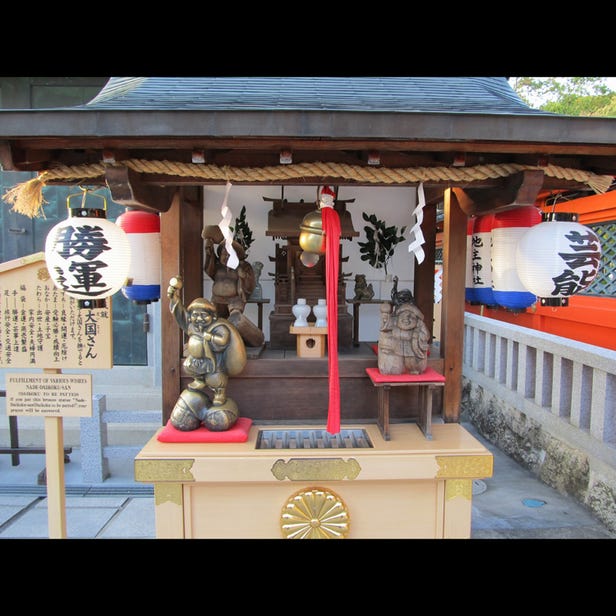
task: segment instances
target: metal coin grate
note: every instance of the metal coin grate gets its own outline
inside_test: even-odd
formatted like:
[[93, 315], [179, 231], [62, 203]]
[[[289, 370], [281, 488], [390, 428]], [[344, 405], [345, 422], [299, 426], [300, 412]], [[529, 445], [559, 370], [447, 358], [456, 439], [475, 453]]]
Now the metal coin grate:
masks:
[[274, 429], [270, 430], [260, 430], [258, 436], [256, 444], [256, 449], [345, 449], [372, 448], [373, 446], [365, 430], [361, 429], [345, 429], [336, 434], [331, 434], [321, 429], [299, 429], [279, 430]]

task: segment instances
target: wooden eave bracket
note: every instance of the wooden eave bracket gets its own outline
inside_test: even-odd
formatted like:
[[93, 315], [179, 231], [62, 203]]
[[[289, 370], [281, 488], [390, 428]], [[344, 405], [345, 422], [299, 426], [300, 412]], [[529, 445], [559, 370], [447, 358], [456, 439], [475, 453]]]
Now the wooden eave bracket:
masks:
[[141, 181], [138, 174], [124, 166], [106, 167], [105, 176], [113, 201], [126, 207], [141, 209], [148, 211], [166, 212], [170, 209], [175, 189], [170, 186], [160, 186], [145, 184]]
[[12, 171], [16, 170], [14, 164], [12, 152], [10, 144], [7, 140], [0, 140], [0, 165], [3, 171]]
[[500, 187], [482, 188], [452, 188], [462, 210], [469, 216], [482, 215], [496, 211], [502, 211], [523, 206], [534, 205], [544, 182], [544, 172], [540, 170], [525, 170], [499, 180]]
[[3, 171], [35, 172], [48, 168], [49, 154], [46, 150], [24, 150], [17, 147], [8, 140], [0, 140], [0, 164]]

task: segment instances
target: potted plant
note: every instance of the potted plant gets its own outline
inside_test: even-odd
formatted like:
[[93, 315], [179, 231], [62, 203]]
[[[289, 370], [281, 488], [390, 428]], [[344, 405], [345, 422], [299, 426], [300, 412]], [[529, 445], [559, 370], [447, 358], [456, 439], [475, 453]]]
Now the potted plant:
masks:
[[368, 215], [363, 211], [362, 216], [363, 220], [371, 224], [364, 226], [366, 237], [366, 242], [357, 242], [360, 247], [361, 260], [366, 261], [373, 267], [377, 269], [383, 268], [387, 280], [389, 275], [387, 270], [388, 264], [393, 256], [396, 245], [404, 240], [405, 225], [400, 230], [396, 225], [389, 226], [383, 221], [377, 218], [375, 214]]

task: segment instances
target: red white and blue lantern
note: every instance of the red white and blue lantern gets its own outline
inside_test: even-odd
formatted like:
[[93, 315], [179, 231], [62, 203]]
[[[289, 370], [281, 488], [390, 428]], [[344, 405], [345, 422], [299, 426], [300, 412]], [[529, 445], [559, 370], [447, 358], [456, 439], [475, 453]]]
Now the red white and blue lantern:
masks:
[[80, 208], [69, 208], [69, 217], [52, 228], [47, 236], [45, 246], [45, 259], [50, 276], [55, 286], [78, 301], [78, 308], [94, 308], [106, 306], [105, 299], [118, 291], [126, 281], [131, 259], [131, 252], [129, 242], [125, 232], [115, 224], [106, 219], [106, 209], [84, 207], [86, 192]]
[[160, 218], [158, 214], [140, 210], [128, 210], [117, 218], [116, 223], [126, 234], [131, 247], [131, 253], [134, 257], [131, 262], [126, 282], [121, 290], [123, 295], [137, 304], [146, 304], [160, 300], [161, 291], [161, 253]]
[[517, 245], [522, 236], [532, 227], [541, 222], [541, 214], [538, 208], [531, 206], [524, 206], [495, 213], [492, 228], [492, 282], [494, 301], [501, 306], [513, 310], [523, 310], [537, 301], [536, 295], [528, 291], [519, 278], [516, 265], [516, 255]]
[[518, 275], [527, 290], [539, 297], [541, 305], [550, 306], [567, 306], [569, 297], [587, 288], [594, 280], [599, 270], [601, 258], [601, 249], [600, 240], [593, 230], [577, 222], [577, 215], [572, 213], [544, 213], [542, 223], [528, 229], [518, 242], [516, 254], [516, 264]]
[[465, 289], [465, 298], [467, 302], [473, 303], [477, 302], [473, 285], [472, 266], [473, 261], [472, 238], [475, 221], [475, 218], [470, 217], [467, 222], [466, 255]]
[[490, 214], [480, 216], [476, 219], [472, 236], [472, 252], [473, 250], [472, 268], [474, 295], [476, 302], [490, 306], [496, 305], [492, 285], [493, 280], [492, 267], [492, 231], [494, 219], [494, 214]]

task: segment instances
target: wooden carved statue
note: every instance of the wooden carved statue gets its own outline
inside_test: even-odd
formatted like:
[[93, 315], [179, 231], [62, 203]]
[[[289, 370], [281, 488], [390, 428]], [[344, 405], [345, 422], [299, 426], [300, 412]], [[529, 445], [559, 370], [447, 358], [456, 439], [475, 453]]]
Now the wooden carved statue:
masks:
[[392, 302], [384, 302], [381, 306], [381, 324], [378, 343], [378, 368], [381, 373], [393, 375], [406, 373], [413, 374], [421, 374], [427, 367], [428, 350], [430, 345], [430, 333], [424, 321], [423, 315], [412, 299], [412, 294], [407, 289], [402, 292], [392, 295]]
[[245, 251], [238, 242], [233, 241], [233, 247], [239, 259], [239, 265], [235, 269], [228, 266], [229, 254], [225, 246], [224, 237], [218, 225], [205, 227], [202, 232], [202, 236], [205, 242], [205, 254], [204, 271], [213, 281], [211, 300], [219, 317], [225, 318], [237, 328], [247, 346], [258, 347], [264, 344], [264, 333], [244, 315], [244, 309], [247, 301], [256, 286], [256, 279], [254, 271], [251, 265], [245, 258]]

